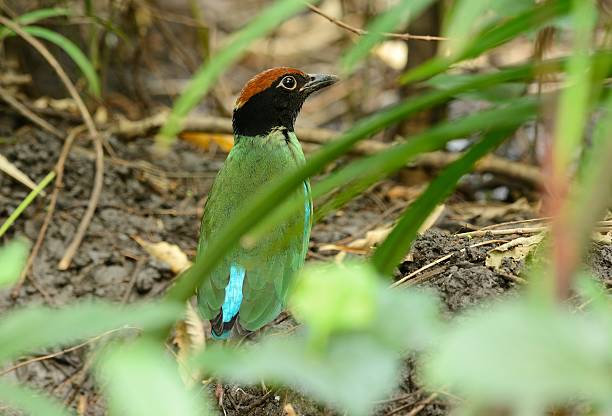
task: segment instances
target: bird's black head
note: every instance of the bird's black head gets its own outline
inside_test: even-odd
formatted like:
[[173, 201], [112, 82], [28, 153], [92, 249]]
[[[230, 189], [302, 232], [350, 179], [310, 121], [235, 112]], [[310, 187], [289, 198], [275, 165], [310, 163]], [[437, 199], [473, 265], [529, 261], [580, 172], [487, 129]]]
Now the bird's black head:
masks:
[[322, 74], [307, 74], [297, 69], [285, 67], [280, 67], [267, 70], [259, 74], [246, 83], [236, 103], [233, 113], [233, 129], [235, 135], [249, 136], [267, 135], [273, 128], [284, 127], [290, 131], [294, 131], [294, 122], [304, 102], [309, 95], [336, 82], [337, 76]]

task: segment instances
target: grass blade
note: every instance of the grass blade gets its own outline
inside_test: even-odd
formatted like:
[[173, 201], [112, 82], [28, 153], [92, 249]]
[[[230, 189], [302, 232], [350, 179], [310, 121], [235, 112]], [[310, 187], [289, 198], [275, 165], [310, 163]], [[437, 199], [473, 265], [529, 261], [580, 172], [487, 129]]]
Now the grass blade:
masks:
[[[63, 16], [69, 16], [73, 14], [67, 9], [63, 8], [44, 8], [25, 13], [19, 16], [15, 20], [21, 25], [28, 25], [49, 18]], [[1, 40], [12, 33], [8, 28], [2, 27], [0, 29], [0, 40]]]
[[0, 228], [0, 237], [3, 236], [10, 227], [14, 222], [32, 202], [38, 195], [56, 176], [55, 171], [50, 171], [43, 179], [24, 199], [5, 221]]
[[389, 275], [408, 251], [421, 225], [427, 218], [433, 209], [451, 194], [459, 181], [465, 174], [469, 173], [477, 161], [495, 149], [501, 142], [507, 138], [510, 132], [506, 130], [499, 130], [487, 134], [481, 141], [475, 144], [460, 158], [447, 167], [432, 181], [424, 192], [408, 207], [395, 227], [383, 243], [375, 252], [371, 260], [380, 273]]
[[342, 60], [342, 66], [345, 72], [351, 72], [357, 63], [365, 58], [371, 49], [378, 43], [383, 40], [385, 36], [383, 32], [393, 30], [403, 24], [409, 19], [413, 19], [419, 15], [433, 0], [401, 0], [400, 2], [382, 14], [376, 17], [367, 29], [368, 33], [360, 38], [356, 44], [345, 54]]
[[590, 47], [593, 41], [593, 32], [597, 16], [595, 5], [591, 1], [573, 0], [572, 22], [574, 30], [574, 40], [573, 51], [568, 61], [567, 70], [566, 86], [560, 98], [556, 130], [557, 134], [555, 150], [555, 169], [559, 175], [565, 175], [571, 160], [578, 151], [583, 137], [583, 132], [588, 113], [591, 71], [592, 71], [590, 52]]
[[27, 26], [22, 29], [36, 37], [46, 40], [59, 46], [75, 63], [79, 68], [87, 80], [91, 93], [98, 97], [101, 95], [101, 90], [99, 78], [95, 70], [93, 65], [84, 53], [79, 48], [79, 47], [70, 40], [62, 35], [58, 33], [45, 28], [34, 26]]
[[227, 45], [198, 70], [183, 92], [174, 104], [172, 111], [166, 123], [162, 128], [158, 136], [158, 143], [167, 145], [173, 142], [177, 133], [179, 132], [182, 120], [198, 103], [206, 94], [223, 71], [236, 61], [251, 42], [276, 28], [280, 23], [305, 7], [305, 3], [300, 0], [279, 0], [256, 17], [243, 29], [237, 33]]
[[[312, 197], [317, 199], [336, 189], [341, 189], [340, 194], [333, 201], [328, 203], [336, 208], [341, 206], [376, 182], [400, 169], [420, 154], [441, 149], [448, 141], [458, 138], [469, 136], [475, 133], [492, 129], [514, 128], [526, 121], [534, 117], [537, 112], [537, 102], [530, 98], [525, 98], [516, 101], [510, 106], [483, 111], [461, 119], [449, 121], [438, 125], [424, 132], [411, 137], [404, 143], [392, 147], [367, 158], [361, 159], [351, 163], [312, 186]], [[286, 203], [280, 208], [268, 216], [252, 231], [248, 235], [249, 239], [258, 240], [265, 232], [299, 208], [295, 202], [292, 204]], [[316, 214], [316, 220], [328, 214], [328, 207], [324, 206], [317, 209]]]
[[493, 25], [483, 31], [466, 48], [462, 53], [454, 57], [436, 57], [413, 69], [403, 74], [400, 79], [401, 83], [405, 84], [423, 80], [443, 72], [453, 64], [462, 60], [475, 57], [495, 47], [514, 39], [517, 35], [537, 28], [548, 23], [553, 19], [570, 12], [570, 0], [558, 0], [546, 2], [499, 25]]
[[203, 395], [196, 389], [188, 391], [180, 378], [176, 362], [171, 361], [169, 356], [159, 344], [143, 339], [128, 345], [117, 344], [107, 349], [100, 357], [97, 364], [102, 384], [106, 392], [112, 414], [131, 416], [163, 416], [172, 415], [191, 416], [212, 415], [203, 400]]

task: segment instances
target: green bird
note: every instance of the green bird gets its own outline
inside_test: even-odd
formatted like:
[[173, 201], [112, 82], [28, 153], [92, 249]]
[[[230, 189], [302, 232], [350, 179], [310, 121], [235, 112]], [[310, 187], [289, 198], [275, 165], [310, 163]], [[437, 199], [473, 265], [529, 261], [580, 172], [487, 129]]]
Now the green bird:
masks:
[[[303, 151], [294, 131], [294, 123], [304, 102], [311, 94], [336, 82], [336, 76], [323, 74], [308, 74], [294, 68], [280, 67], [266, 70], [248, 81], [237, 100], [233, 113], [234, 144], [209, 193], [202, 218], [197, 256], [206, 256], [209, 242], [239, 210], [248, 209], [245, 202], [271, 180], [284, 175], [306, 162]], [[302, 187], [289, 196], [298, 200], [304, 209], [273, 227], [252, 246], [238, 245], [221, 259], [209, 278], [198, 290], [198, 307], [203, 317], [211, 321], [213, 339], [227, 339], [235, 326], [239, 330], [255, 331], [276, 318], [283, 309], [291, 279], [304, 262], [311, 230], [312, 214], [312, 201], [309, 182], [305, 181]]]

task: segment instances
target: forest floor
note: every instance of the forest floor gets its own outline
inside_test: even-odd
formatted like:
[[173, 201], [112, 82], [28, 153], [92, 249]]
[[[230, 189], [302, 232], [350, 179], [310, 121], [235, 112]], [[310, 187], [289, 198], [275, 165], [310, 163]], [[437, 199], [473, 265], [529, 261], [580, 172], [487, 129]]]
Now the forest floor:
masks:
[[[63, 187], [43, 245], [34, 262], [29, 278], [13, 297], [10, 289], [0, 292], [0, 314], [21, 305], [45, 303], [58, 306], [80, 299], [102, 298], [124, 303], [157, 297], [171, 285], [175, 274], [168, 265], [150, 256], [136, 240], [176, 244], [191, 258], [195, 253], [200, 215], [206, 193], [225, 157], [224, 153], [203, 152], [184, 142], [178, 143], [160, 159], [150, 139], [127, 141], [111, 138], [108, 143], [117, 155], [105, 158], [104, 184], [98, 208], [84, 240], [68, 270], [58, 271], [58, 264], [86, 208], [94, 176], [94, 154], [90, 141], [77, 140], [66, 162]], [[504, 233], [497, 235], [486, 234], [469, 238], [457, 234], [504, 222], [526, 220], [537, 217], [537, 206], [520, 197], [512, 203], [474, 202], [474, 188], [464, 184], [449, 200], [435, 220], [435, 224], [416, 241], [410, 254], [399, 268], [396, 278], [411, 276], [405, 284], [432, 287], [439, 293], [449, 315], [515, 291], [526, 283], [518, 276], [523, 262], [505, 259], [499, 271], [485, 265], [487, 254], [492, 248], [527, 234]], [[333, 260], [339, 261], [351, 256], [367, 254], [367, 249], [422, 189], [422, 185], [407, 185], [397, 178], [383, 182], [314, 226], [308, 261]], [[78, 349], [32, 363], [8, 372], [0, 370], [0, 376], [19, 380], [49, 393], [77, 409], [79, 414], [103, 415], [105, 406], [97, 392], [90, 371], [90, 353], [97, 344], [93, 342]], [[261, 389], [226, 386], [224, 404], [227, 415], [285, 415], [284, 405], [290, 403], [299, 415], [335, 414], [291, 392], [265, 392]], [[63, 144], [54, 137], [31, 127], [21, 127], [15, 143], [0, 146], [3, 155], [37, 182], [53, 169]], [[393, 395], [379, 405], [378, 414], [383, 415], [444, 415], [455, 399], [440, 392], [427, 392], [419, 386], [417, 370], [407, 361], [402, 379]], [[30, 241], [36, 241], [49, 202], [50, 187], [45, 196], [37, 198], [13, 226], [11, 235], [25, 235]], [[0, 175], [0, 218], [6, 218], [28, 193], [28, 189], [5, 175]], [[612, 280], [612, 245], [593, 244], [589, 262], [594, 272], [609, 285]], [[505, 228], [524, 228], [532, 224], [516, 222]], [[279, 325], [295, 325], [290, 319]], [[370, 231], [368, 240], [359, 242]]]

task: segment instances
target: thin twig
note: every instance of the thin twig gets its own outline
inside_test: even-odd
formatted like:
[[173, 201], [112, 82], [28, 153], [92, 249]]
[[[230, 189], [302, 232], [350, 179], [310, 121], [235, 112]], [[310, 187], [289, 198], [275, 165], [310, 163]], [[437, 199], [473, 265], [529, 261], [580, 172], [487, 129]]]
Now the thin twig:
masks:
[[4, 101], [15, 109], [15, 110], [38, 126], [47, 131], [55, 136], [61, 138], [65, 135], [57, 129], [52, 125], [43, 119], [28, 108], [11, 95], [7, 90], [0, 86], [0, 96]]
[[64, 85], [77, 106], [91, 137], [94, 141], [96, 153], [96, 171], [94, 180], [94, 184], [87, 209], [83, 216], [71, 243], [68, 247], [63, 257], [58, 266], [60, 270], [64, 270], [68, 268], [83, 238], [95, 211], [101, 192], [103, 181], [104, 170], [102, 140], [96, 128], [90, 113], [85, 105], [76, 88], [59, 63], [55, 58], [41, 42], [22, 29], [20, 25], [9, 19], [0, 15], [0, 23], [14, 32], [22, 38], [40, 53], [54, 70]]
[[87, 208], [83, 216], [71, 243], [66, 250], [58, 265], [58, 270], [67, 270], [71, 262], [79, 247], [94, 214], [102, 191], [104, 174], [104, 156], [101, 138], [94, 138], [94, 146], [96, 153], [95, 165], [96, 167], [94, 180], [94, 184]]
[[130, 295], [139, 274], [146, 261], [145, 257], [140, 257], [137, 261], [131, 274], [131, 278], [129, 283], [123, 295], [121, 303], [124, 305], [128, 302]]
[[422, 401], [414, 408], [409, 412], [407, 416], [416, 416], [421, 411], [429, 404], [438, 397], [438, 393], [434, 392], [428, 397]]
[[[315, 13], [323, 17], [332, 23], [341, 28], [360, 36], [369, 34], [369, 32], [363, 29], [352, 26], [334, 17], [330, 16], [317, 7], [311, 4], [307, 4], [308, 8]], [[413, 40], [436, 41], [443, 41], [448, 39], [444, 37], [425, 35], [413, 35], [406, 33], [396, 33], [382, 32], [382, 35], [389, 38], [404, 40]]]
[[508, 229], [496, 230], [498, 229], [491, 229], [474, 231], [456, 234], [456, 236], [469, 237], [477, 237], [487, 235], [501, 235], [524, 234], [534, 234], [550, 230], [548, 226], [540, 226], [538, 227], [524, 227]]
[[7, 369], [0, 372], [0, 377], [1, 377], [22, 367], [32, 363], [46, 360], [77, 350], [90, 344], [102, 338], [115, 332], [121, 331], [128, 328], [123, 327], [121, 328], [116, 328], [94, 337], [87, 340], [82, 343], [72, 347], [59, 351], [42, 356], [32, 358], [28, 360], [19, 363]]
[[36, 241], [18, 281], [14, 286], [11, 294], [13, 298], [16, 298], [21, 287], [27, 275], [29, 270], [41, 247], [56, 206], [58, 195], [63, 183], [63, 176], [65, 163], [72, 145], [75, 139], [83, 130], [83, 126], [74, 128], [70, 131], [65, 141], [58, 160], [56, 164], [55, 170], [57, 177], [47, 212]]
[[[411, 273], [405, 276], [401, 279], [393, 283], [390, 287], [396, 287], [404, 283], [418, 274], [444, 261], [449, 259], [456, 254], [458, 254], [466, 251], [466, 247], [456, 252], [451, 253], [441, 257], [425, 265]], [[474, 248], [482, 246], [496, 243], [507, 242], [506, 240], [487, 240], [469, 246], [468, 248]]]

